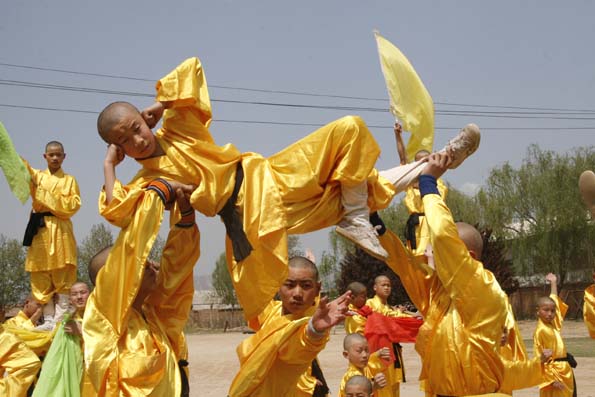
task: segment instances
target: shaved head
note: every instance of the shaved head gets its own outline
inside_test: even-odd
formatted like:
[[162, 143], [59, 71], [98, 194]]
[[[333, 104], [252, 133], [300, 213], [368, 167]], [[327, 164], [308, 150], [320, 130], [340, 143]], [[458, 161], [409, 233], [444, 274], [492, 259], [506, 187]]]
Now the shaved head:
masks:
[[62, 143], [58, 141], [51, 141], [47, 143], [45, 147], [45, 151], [47, 152], [50, 147], [58, 147], [60, 148], [62, 152], [64, 152], [64, 148]]
[[546, 305], [556, 305], [556, 303], [553, 299], [548, 296], [543, 296], [539, 298], [537, 302], [537, 306], [538, 308]]
[[290, 259], [288, 264], [289, 268], [310, 269], [312, 272], [313, 277], [315, 281], [319, 281], [319, 275], [318, 270], [316, 266], [312, 261], [307, 258], [300, 256], [295, 256]]
[[348, 380], [345, 385], [345, 393], [353, 393], [355, 388], [361, 388], [370, 395], [372, 394], [373, 390], [372, 384], [369, 379], [364, 376], [360, 375], [355, 375]]
[[367, 289], [365, 285], [360, 282], [354, 281], [355, 282], [351, 282], [347, 287], [347, 290], [351, 291], [353, 296], [358, 295], [367, 292]]
[[121, 120], [123, 115], [131, 113], [137, 114], [141, 112], [133, 105], [127, 102], [120, 101], [118, 102], [114, 102], [108, 105], [100, 114], [97, 121], [97, 127], [99, 134], [104, 141], [109, 144], [114, 143], [109, 141], [109, 133], [117, 123]]
[[104, 248], [95, 254], [91, 259], [88, 265], [88, 271], [89, 277], [91, 281], [94, 286], [96, 285], [96, 279], [98, 274], [101, 269], [105, 264], [111, 250], [112, 246], [111, 245]]
[[352, 333], [354, 334], [349, 334], [345, 336], [343, 343], [343, 348], [346, 352], [354, 343], [361, 342], [366, 342], [367, 344], [367, 339], [362, 335], [358, 333]]
[[89, 287], [86, 282], [81, 281], [77, 281], [71, 286], [71, 290], [77, 286], [85, 286], [89, 291]]
[[386, 280], [390, 282], [390, 278], [385, 275], [378, 275], [374, 280], [374, 284], [376, 285], [380, 283], [381, 282]]
[[461, 222], [457, 222], [456, 224], [459, 236], [466, 246], [469, 251], [473, 251], [476, 260], [481, 260], [482, 253], [483, 249], [483, 239], [478, 230], [474, 227], [466, 223]]

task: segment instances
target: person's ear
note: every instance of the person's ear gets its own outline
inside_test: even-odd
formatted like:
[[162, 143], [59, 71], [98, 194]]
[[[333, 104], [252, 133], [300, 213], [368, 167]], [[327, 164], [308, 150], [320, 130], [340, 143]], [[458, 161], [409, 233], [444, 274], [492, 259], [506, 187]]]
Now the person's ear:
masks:
[[47, 160], [47, 156], [46, 153], [43, 153], [43, 158]]
[[344, 358], [348, 358], [348, 351], [344, 350], [342, 353]]
[[472, 258], [476, 260], [478, 260], [476, 252], [473, 250], [469, 250], [469, 253]]
[[66, 153], [63, 153], [63, 161], [66, 157]]

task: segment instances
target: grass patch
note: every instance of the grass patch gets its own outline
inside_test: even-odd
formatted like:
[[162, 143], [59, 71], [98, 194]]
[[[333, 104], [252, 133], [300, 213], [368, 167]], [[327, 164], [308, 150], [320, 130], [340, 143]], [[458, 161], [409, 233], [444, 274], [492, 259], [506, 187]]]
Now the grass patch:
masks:
[[[579, 338], [568, 338], [564, 339], [567, 351], [571, 353], [574, 357], [595, 357], [595, 342], [593, 339], [586, 337]], [[529, 354], [532, 358], [533, 354], [532, 351], [533, 341], [532, 339], [526, 339], [524, 341]]]

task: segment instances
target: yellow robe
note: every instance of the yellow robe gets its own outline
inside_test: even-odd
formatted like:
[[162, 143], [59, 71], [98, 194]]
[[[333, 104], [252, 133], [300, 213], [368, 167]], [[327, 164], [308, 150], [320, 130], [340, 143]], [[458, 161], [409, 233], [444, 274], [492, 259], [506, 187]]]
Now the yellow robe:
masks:
[[412, 301], [424, 317], [424, 323], [419, 331], [415, 347], [422, 360], [420, 379], [423, 389], [430, 395], [435, 394], [463, 396], [494, 393], [499, 389], [504, 377], [504, 365], [500, 356], [498, 346], [507, 315], [507, 299], [491, 272], [485, 270], [480, 262], [473, 259], [460, 239], [451, 214], [440, 195], [428, 194], [423, 199], [436, 266], [436, 271], [422, 261], [422, 257], [408, 255], [399, 238], [389, 231], [380, 237], [381, 244], [389, 253], [388, 266], [398, 274]]
[[347, 116], [327, 125], [269, 158], [253, 153], [241, 153], [231, 144], [217, 146], [208, 130], [212, 115], [206, 80], [200, 61], [191, 57], [158, 82], [156, 100], [170, 102], [173, 106], [164, 112], [163, 125], [156, 133], [157, 140], [167, 155], [138, 161], [143, 167], [126, 187], [117, 181], [113, 191], [113, 201], [107, 206], [104, 191], [99, 198], [100, 213], [110, 222], [120, 227], [126, 226], [130, 221], [130, 215], [119, 214], [133, 214], [146, 184], [157, 177], [198, 185], [191, 198], [193, 207], [207, 216], [214, 216], [222, 209], [233, 190], [237, 165], [241, 161], [244, 173], [244, 182], [241, 187], [236, 206], [243, 219], [244, 230], [254, 249], [248, 258], [237, 264], [233, 258], [230, 240], [226, 239], [227, 262], [238, 299], [247, 320], [253, 321], [275, 295], [287, 275], [287, 233], [305, 233], [333, 225], [340, 221], [343, 211], [340, 198], [342, 184], [351, 186], [368, 180], [368, 205], [372, 211], [387, 207], [395, 193], [393, 185], [379, 176], [373, 167], [381, 150], [360, 117]]
[[349, 311], [356, 313], [351, 316], [347, 316], [344, 321], [345, 330], [347, 334], [358, 333], [364, 336], [365, 327], [366, 323], [366, 319], [363, 315], [357, 314], [357, 309], [353, 304], [349, 304]]
[[177, 353], [181, 350], [182, 332], [191, 308], [193, 293], [193, 268], [199, 256], [199, 233], [196, 226], [189, 228], [173, 227], [170, 231], [163, 252], [156, 289], [146, 298], [141, 313], [132, 308], [145, 270], [145, 263], [160, 225], [164, 206], [156, 193], [152, 192], [143, 197], [129, 225], [123, 229], [113, 247], [106, 263], [98, 275], [96, 285], [87, 302], [83, 321], [84, 355], [86, 370], [95, 389], [101, 396], [180, 396], [181, 384]]
[[52, 175], [48, 169], [43, 171], [35, 169], [25, 162], [31, 175], [31, 185], [32, 207], [34, 212], [51, 212], [54, 216], [44, 217], [45, 227], [39, 228], [28, 251], [24, 269], [29, 272], [55, 270], [70, 266], [76, 267], [77, 261], [77, 254], [76, 243], [70, 218], [80, 209], [81, 203], [79, 188], [74, 177], [64, 173], [62, 168]]
[[595, 338], [595, 283], [586, 289], [584, 296], [583, 317], [591, 338]]
[[33, 382], [37, 373], [41, 366], [40, 360], [27, 346], [11, 333], [5, 332], [2, 326], [0, 326], [0, 373], [6, 376], [0, 376], [0, 396], [21, 397], [26, 396], [27, 390]]
[[311, 363], [325, 346], [328, 340], [328, 334], [318, 340], [312, 340], [307, 336], [306, 327], [311, 315], [315, 311], [315, 306], [303, 317], [299, 318], [294, 315], [282, 315], [282, 302], [272, 300], [258, 318], [258, 323], [260, 327], [256, 333], [242, 342], [237, 348], [237, 352], [240, 363], [240, 370], [233, 380], [228, 393], [229, 397], [269, 397], [273, 396], [294, 397], [302, 397], [311, 396], [317, 380], [311, 375]]
[[35, 328], [35, 326], [27, 315], [21, 310], [20, 310], [16, 316], [12, 318], [5, 321], [4, 325], [6, 326], [31, 330]]
[[[540, 396], [545, 397], [551, 397], [555, 396], [564, 397], [572, 397], [574, 388], [573, 383], [573, 372], [568, 362], [564, 361], [553, 361], [554, 359], [566, 357], [567, 351], [561, 335], [562, 322], [567, 311], [568, 307], [557, 295], [551, 294], [550, 297], [556, 304], [556, 316], [553, 321], [549, 324], [544, 323], [541, 319], [538, 319], [537, 326], [533, 336], [534, 342], [534, 354], [538, 357], [541, 355], [544, 349], [552, 349], [552, 358], [544, 366], [544, 376], [540, 388]], [[553, 388], [551, 385], [555, 381], [559, 381], [567, 387], [561, 391]]]
[[[416, 250], [411, 250], [413, 255], [423, 255], [430, 238], [426, 220], [425, 221], [425, 216], [419, 216], [419, 223], [415, 228], [416, 246]], [[404, 203], [409, 214], [417, 213], [419, 214], [424, 213], [424, 208], [419, 188], [413, 186], [409, 186], [406, 191], [406, 195], [404, 199]], [[445, 201], [448, 192], [448, 188], [441, 179], [437, 179], [437, 186], [441, 196]], [[411, 248], [408, 243], [408, 248]]]
[[[341, 381], [339, 395], [341, 397], [345, 397], [345, 386], [348, 380], [357, 375], [366, 376], [372, 383], [375, 375], [384, 371], [387, 367], [387, 363], [380, 358], [377, 352], [371, 354], [367, 366], [362, 369], [358, 368], [351, 363], [350, 362], [348, 368]], [[383, 388], [377, 389], [374, 393], [374, 397], [393, 396], [390, 393], [390, 386], [388, 385]]]

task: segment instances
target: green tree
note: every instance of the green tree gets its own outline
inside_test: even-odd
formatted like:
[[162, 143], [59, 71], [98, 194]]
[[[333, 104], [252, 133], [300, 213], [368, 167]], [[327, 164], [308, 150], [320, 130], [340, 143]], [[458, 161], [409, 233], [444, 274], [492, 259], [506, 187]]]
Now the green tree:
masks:
[[303, 251], [301, 249], [301, 244], [298, 235], [289, 235], [287, 240], [288, 250], [288, 254], [289, 258], [290, 258], [294, 256], [301, 256], [303, 255]]
[[25, 255], [25, 251], [21, 243], [15, 239], [9, 239], [0, 234], [0, 319], [4, 319], [4, 313], [7, 307], [21, 303], [29, 291], [29, 278], [24, 269]]
[[215, 268], [212, 274], [212, 284], [217, 294], [221, 299], [224, 304], [230, 304], [233, 308], [238, 302], [228, 269], [225, 253], [221, 253], [216, 262]]
[[560, 283], [564, 282], [569, 271], [593, 267], [592, 258], [592, 243], [595, 239], [595, 226], [588, 222], [587, 212], [581, 202], [577, 182], [581, 171], [595, 168], [595, 152], [593, 147], [581, 148], [565, 154], [559, 154], [541, 149], [535, 144], [528, 149], [527, 156], [517, 170], [507, 163], [492, 170], [485, 186], [478, 192], [478, 199], [486, 222], [493, 230], [495, 236], [506, 239], [511, 249], [515, 268], [524, 274], [544, 273], [551, 271], [560, 275]]
[[96, 253], [108, 246], [112, 245], [114, 239], [111, 231], [104, 223], [93, 225], [87, 237], [84, 238], [78, 248], [78, 279], [87, 283], [90, 285], [90, 282], [87, 268], [90, 260]]

